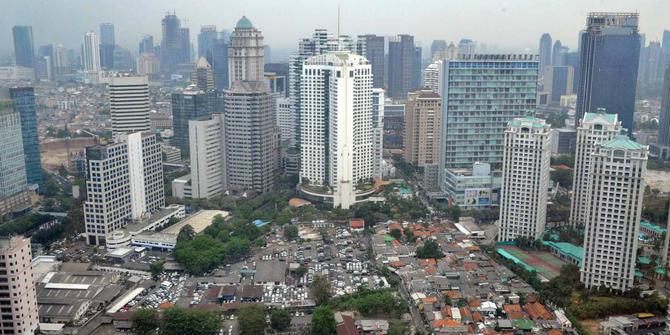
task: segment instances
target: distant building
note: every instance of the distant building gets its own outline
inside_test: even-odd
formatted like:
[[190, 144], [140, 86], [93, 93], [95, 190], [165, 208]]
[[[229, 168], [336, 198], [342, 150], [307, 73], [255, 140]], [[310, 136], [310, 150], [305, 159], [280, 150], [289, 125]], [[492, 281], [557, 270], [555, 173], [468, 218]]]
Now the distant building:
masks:
[[414, 37], [410, 35], [399, 35], [389, 39], [388, 66], [388, 96], [395, 99], [405, 99], [408, 92], [413, 89], [414, 79], [415, 62], [416, 52], [414, 42]]
[[550, 34], [546, 33], [543, 33], [540, 39], [539, 54], [539, 73], [544, 75], [546, 68], [552, 64], [551, 57], [552, 59], [552, 39]]
[[[662, 98], [659, 121], [658, 140], [654, 148], [658, 156], [664, 159], [670, 159], [670, 65], [665, 70], [663, 90], [662, 93]], [[669, 40], [670, 38], [670, 31], [667, 31]]]
[[373, 88], [372, 93], [372, 124], [374, 135], [373, 155], [374, 159], [373, 166], [373, 177], [377, 179], [382, 179], [383, 150], [384, 122], [385, 98], [385, 91], [380, 88]]
[[158, 74], [160, 71], [160, 63], [159, 59], [155, 54], [151, 53], [143, 53], [137, 58], [137, 62], [136, 66], [138, 74], [150, 76], [151, 75]]
[[162, 20], [162, 40], [160, 44], [160, 58], [161, 72], [168, 73], [172, 73], [176, 70], [177, 64], [181, 64], [183, 55], [182, 49], [183, 45], [182, 42], [181, 23], [178, 17], [174, 14], [167, 13], [165, 17]]
[[575, 153], [577, 132], [574, 128], [560, 128], [558, 129], [554, 129], [554, 133], [552, 139], [552, 155], [571, 155]]
[[421, 168], [433, 164], [438, 164], [440, 161], [442, 113], [441, 106], [441, 99], [440, 95], [431, 90], [425, 89], [419, 89], [408, 94], [408, 99], [405, 105], [405, 114], [404, 159], [416, 167]]
[[635, 271], [643, 196], [646, 184], [645, 180], [648, 154], [647, 147], [633, 141], [624, 135], [618, 135], [610, 140], [596, 144], [595, 149], [591, 155], [591, 162], [587, 192], [589, 206], [585, 208], [584, 255], [580, 270], [581, 280], [588, 289], [602, 286], [623, 292], [633, 287]]
[[39, 324], [38, 309], [34, 277], [33, 276], [31, 246], [30, 239], [18, 235], [10, 238], [0, 238], [0, 257], [3, 261], [0, 265], [0, 289], [6, 292], [2, 300], [3, 307], [0, 311], [2, 322], [0, 326], [0, 334], [36, 334]]
[[439, 85], [441, 65], [441, 61], [437, 61], [432, 63], [425, 68], [423, 72], [423, 79], [422, 86], [429, 88], [435, 92], [439, 92]]
[[23, 148], [25, 159], [25, 165], [28, 185], [36, 185], [40, 188], [43, 184], [43, 175], [40, 154], [39, 141], [37, 127], [37, 121], [34, 87], [15, 87], [9, 89], [9, 94], [14, 104], [14, 109], [19, 113], [21, 122], [21, 129], [23, 144]]
[[384, 36], [370, 35], [359, 35], [357, 40], [356, 49], [356, 53], [368, 59], [372, 68], [373, 80], [373, 88], [383, 88], [385, 80], [385, 41]]
[[553, 105], [559, 105], [562, 96], [573, 94], [573, 86], [574, 69], [570, 66], [551, 66], [545, 68], [544, 79], [544, 88], [548, 95], [548, 104]]
[[84, 36], [82, 51], [82, 63], [86, 82], [93, 84], [98, 84], [100, 80], [100, 69], [101, 71], [99, 48], [98, 36], [93, 31], [89, 31]]
[[191, 82], [196, 85], [197, 88], [203, 91], [210, 91], [215, 90], [214, 77], [213, 70], [211, 66], [208, 62], [204, 57], [200, 57], [197, 62], [194, 70], [191, 77]]
[[295, 119], [291, 111], [290, 98], [277, 98], [276, 100], [277, 108], [276, 106], [277, 114], [277, 122], [281, 132], [281, 139], [283, 143], [287, 143], [291, 147], [295, 146], [295, 134], [296, 128]]
[[500, 205], [499, 232], [498, 241], [511, 241], [519, 237], [526, 237], [534, 240], [540, 238], [544, 232], [546, 219], [547, 197], [547, 191], [550, 179], [550, 144], [552, 129], [544, 120], [532, 117], [516, 118], [509, 123], [504, 135], [504, 148]]
[[112, 134], [117, 134], [150, 131], [151, 127], [149, 115], [150, 109], [148, 82], [147, 76], [118, 75], [110, 78], [108, 86], [108, 93], [110, 105], [110, 111], [112, 126]]
[[100, 50], [100, 64], [103, 69], [110, 70], [116, 68], [114, 60], [114, 53], [116, 44], [115, 41], [115, 36], [114, 25], [111, 23], [101, 23], [100, 26], [100, 42], [99, 46]]
[[491, 171], [491, 164], [483, 163], [476, 163], [470, 168], [460, 168], [446, 169], [443, 188], [449, 198], [462, 209], [481, 208], [487, 208], [499, 205], [500, 189], [502, 181], [501, 175], [501, 171]]
[[139, 54], [148, 53], [154, 54], [155, 53], [154, 48], [154, 40], [152, 35], [144, 35], [139, 44]]
[[15, 65], [28, 68], [34, 68], [34, 61], [35, 55], [32, 28], [31, 26], [14, 26], [12, 30], [13, 34], [15, 61]]
[[446, 53], [447, 47], [447, 42], [444, 40], [434, 40], [431, 44], [431, 60], [433, 61], [437, 61], [443, 59], [445, 59], [441, 57]]
[[264, 50], [263, 37], [260, 31], [253, 27], [252, 23], [244, 15], [237, 23], [235, 29], [230, 38], [230, 44], [228, 48], [229, 82], [230, 87], [234, 82], [243, 80], [250, 81], [263, 81], [264, 65]]
[[16, 212], [24, 210], [30, 206], [30, 196], [27, 185], [25, 156], [23, 147], [22, 126], [19, 112], [14, 109], [14, 103], [10, 100], [0, 98], [0, 138], [2, 138], [2, 150], [0, 150], [0, 186], [0, 215], [4, 215], [12, 212]]
[[185, 153], [189, 153], [189, 121], [194, 120], [204, 120], [209, 119], [216, 110], [217, 98], [215, 93], [211, 91], [204, 91], [193, 85], [190, 85], [181, 92], [172, 94], [171, 98], [172, 118], [174, 134], [172, 145], [174, 145]]

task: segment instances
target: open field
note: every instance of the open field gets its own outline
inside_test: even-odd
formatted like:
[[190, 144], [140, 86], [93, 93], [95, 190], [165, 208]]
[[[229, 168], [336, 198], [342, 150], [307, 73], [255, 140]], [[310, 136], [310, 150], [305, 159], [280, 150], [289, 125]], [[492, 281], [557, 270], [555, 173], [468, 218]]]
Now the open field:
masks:
[[504, 245], [497, 247], [506, 251], [537, 271], [538, 274], [550, 280], [556, 277], [560, 274], [560, 270], [562, 266], [568, 264], [551, 253], [543, 251], [534, 251], [531, 253], [525, 251], [514, 246], [508, 246]]

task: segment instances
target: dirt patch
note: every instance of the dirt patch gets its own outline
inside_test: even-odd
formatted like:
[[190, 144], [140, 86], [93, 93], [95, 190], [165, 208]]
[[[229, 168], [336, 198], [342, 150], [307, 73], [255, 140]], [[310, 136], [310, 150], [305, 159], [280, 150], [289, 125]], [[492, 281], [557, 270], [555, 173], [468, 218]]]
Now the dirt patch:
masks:
[[670, 192], [670, 172], [666, 171], [652, 170], [648, 170], [645, 180], [647, 185], [652, 189], [657, 189], [664, 193]]
[[595, 335], [600, 333], [599, 331], [600, 321], [598, 320], [590, 319], [588, 320], [582, 320], [580, 321], [583, 326], [583, 327], [590, 333], [585, 335]]

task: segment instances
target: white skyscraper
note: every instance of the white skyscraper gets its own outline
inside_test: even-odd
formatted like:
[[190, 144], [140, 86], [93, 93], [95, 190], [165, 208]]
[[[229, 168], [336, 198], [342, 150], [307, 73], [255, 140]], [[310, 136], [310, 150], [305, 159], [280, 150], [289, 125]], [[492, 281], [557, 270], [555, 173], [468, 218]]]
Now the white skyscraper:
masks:
[[191, 186], [193, 198], [209, 198], [222, 195], [226, 190], [225, 134], [224, 118], [223, 114], [213, 114], [211, 119], [207, 120], [193, 120], [189, 121], [189, 140], [191, 167]]
[[99, 41], [97, 36], [95, 32], [89, 30], [84, 36], [84, 40], [82, 52], [82, 60], [84, 71], [91, 72], [96, 72], [100, 71], [100, 66]]
[[0, 325], [0, 334], [35, 334], [39, 324], [38, 309], [34, 277], [33, 276], [31, 246], [30, 239], [18, 236], [0, 238], [0, 289], [3, 293], [0, 299], [2, 323]]
[[163, 207], [165, 201], [163, 183], [162, 152], [155, 135], [148, 133], [139, 133], [124, 134], [117, 137], [117, 143], [86, 148], [87, 170], [87, 199], [84, 206], [87, 240], [88, 244], [97, 245], [103, 245], [112, 232], [127, 225], [131, 220], [140, 218], [146, 213], [152, 213]]
[[229, 87], [236, 81], [264, 81], [264, 50], [263, 37], [260, 31], [253, 27], [252, 23], [244, 15], [237, 23], [235, 28], [230, 37], [230, 43], [228, 49], [229, 77]]
[[621, 132], [621, 123], [618, 119], [616, 114], [606, 114], [604, 110], [599, 110], [599, 113], [586, 113], [577, 131], [575, 161], [573, 183], [573, 192], [570, 216], [570, 223], [574, 226], [584, 226], [586, 221], [586, 214], [590, 199], [590, 195], [588, 192], [588, 179], [590, 175], [591, 156], [597, 144], [610, 140]]
[[309, 58], [304, 64], [301, 79], [301, 125], [300, 129], [301, 145], [301, 157], [300, 178], [303, 191], [313, 196], [321, 197], [328, 202], [332, 202], [335, 207], [348, 208], [364, 195], [358, 192], [359, 186], [370, 182], [374, 177], [374, 134], [372, 104], [372, 80], [371, 67], [364, 57], [346, 52], [334, 52]]
[[150, 111], [150, 107], [148, 87], [148, 76], [143, 76], [118, 75], [110, 78], [108, 86], [112, 127], [112, 132], [114, 135], [127, 133], [150, 131], [151, 128], [149, 115]]
[[441, 68], [441, 61], [435, 61], [426, 67], [423, 71], [423, 75], [422, 86], [431, 88], [435, 92], [440, 92], [439, 87], [439, 83]]
[[631, 140], [626, 135], [617, 135], [611, 140], [596, 144], [595, 149], [591, 155], [585, 214], [584, 256], [581, 265], [581, 280], [587, 288], [603, 286], [625, 292], [633, 286], [639, 235], [642, 204], [644, 192], [648, 151], [647, 147]]
[[295, 145], [295, 141], [296, 121], [294, 116], [291, 111], [290, 99], [288, 98], [281, 97], [276, 99], [277, 122], [281, 132], [281, 141], [288, 144], [291, 148]]
[[541, 237], [545, 228], [547, 200], [547, 193], [550, 177], [549, 172], [551, 153], [551, 128], [544, 120], [532, 117], [516, 118], [508, 124], [504, 138], [504, 145], [501, 198], [498, 241], [511, 241], [518, 237], [527, 237], [534, 240]]
[[373, 88], [372, 93], [372, 123], [374, 134], [374, 150], [373, 177], [376, 179], [382, 179], [382, 174], [381, 167], [383, 159], [383, 141], [384, 121], [383, 123], [384, 115], [385, 90], [380, 88]]

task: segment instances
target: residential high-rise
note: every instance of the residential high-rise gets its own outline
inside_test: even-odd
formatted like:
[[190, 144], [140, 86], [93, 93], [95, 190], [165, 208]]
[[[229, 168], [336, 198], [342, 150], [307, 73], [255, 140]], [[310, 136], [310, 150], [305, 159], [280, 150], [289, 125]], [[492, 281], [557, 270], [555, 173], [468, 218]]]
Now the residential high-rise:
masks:
[[54, 47], [52, 63], [55, 76], [58, 81], [64, 76], [70, 74], [72, 70], [70, 62], [68, 55], [68, 50], [60, 44]]
[[302, 72], [300, 96], [301, 106], [300, 124], [301, 152], [300, 178], [302, 192], [332, 203], [334, 207], [348, 208], [363, 197], [367, 187], [374, 177], [374, 134], [372, 118], [372, 69], [365, 57], [346, 52], [334, 52], [312, 57], [305, 61]]
[[601, 109], [596, 113], [586, 113], [583, 118], [577, 132], [573, 181], [573, 192], [570, 216], [570, 223], [574, 226], [583, 227], [587, 220], [586, 216], [590, 205], [591, 195], [588, 190], [588, 184], [591, 174], [594, 173], [591, 169], [591, 158], [592, 154], [595, 150], [597, 144], [611, 140], [621, 132], [621, 123], [618, 119], [616, 114], [606, 114], [605, 110]]
[[384, 126], [385, 91], [380, 88], [373, 88], [372, 93], [372, 123], [374, 135], [373, 158], [373, 178], [378, 179], [382, 179], [383, 146]]
[[443, 60], [441, 73], [442, 79], [441, 95], [443, 116], [442, 137], [441, 144], [445, 147], [441, 151], [444, 166], [448, 168], [470, 168], [475, 162], [490, 163], [494, 169], [499, 168], [502, 162], [504, 132], [507, 123], [518, 117], [534, 115], [536, 106], [538, 70], [538, 55], [486, 55], [460, 56], [457, 60]]
[[139, 52], [140, 54], [147, 53], [154, 53], [154, 40], [152, 35], [144, 35], [139, 45]]
[[0, 238], [0, 257], [3, 261], [0, 264], [0, 289], [5, 292], [0, 299], [0, 303], [3, 307], [0, 311], [1, 322], [0, 327], [0, 334], [36, 334], [39, 324], [39, 319], [35, 279], [33, 275], [31, 246], [30, 239], [18, 236]]
[[200, 57], [197, 62], [194, 70], [191, 77], [191, 82], [196, 85], [198, 89], [205, 91], [210, 91], [215, 90], [214, 77], [213, 71], [211, 66], [207, 60], [203, 57]]
[[253, 27], [252, 23], [244, 15], [237, 23], [235, 29], [230, 38], [230, 44], [228, 48], [229, 80], [229, 86], [236, 81], [263, 81], [264, 65], [264, 50], [263, 37], [260, 31]]
[[85, 34], [84, 39], [82, 53], [82, 62], [84, 71], [93, 73], [97, 73], [100, 69], [100, 62], [99, 45], [97, 36], [94, 31], [90, 31]]
[[158, 58], [155, 54], [151, 53], [141, 53], [137, 59], [137, 64], [136, 66], [138, 75], [151, 75], [156, 74], [160, 72], [160, 62]]
[[590, 169], [586, 198], [587, 204], [585, 210], [584, 253], [580, 271], [582, 281], [587, 288], [596, 288], [602, 286], [621, 291], [626, 291], [633, 287], [640, 229], [640, 223], [645, 182], [648, 153], [647, 147], [631, 140], [626, 135], [618, 135], [610, 140], [596, 144], [595, 149], [591, 154]]
[[442, 61], [435, 61], [426, 67], [423, 72], [423, 78], [422, 87], [427, 87], [435, 92], [439, 92], [439, 85], [441, 65]]
[[293, 114], [292, 115], [290, 100], [289, 98], [280, 97], [276, 99], [277, 109], [277, 122], [281, 132], [281, 141], [288, 144], [290, 148], [295, 146], [295, 133], [296, 129], [295, 118]]
[[20, 116], [14, 107], [14, 103], [7, 97], [0, 97], [0, 138], [2, 138], [2, 150], [0, 150], [0, 186], [0, 215], [23, 210], [30, 206], [30, 196], [28, 192], [25, 161], [21, 128], [22, 128]]
[[225, 118], [225, 139], [226, 181], [228, 188], [240, 190], [250, 189], [260, 193], [271, 191], [274, 187], [275, 179], [279, 166], [279, 132], [273, 106], [273, 99], [264, 81], [234, 81], [229, 89], [224, 91]]
[[160, 61], [161, 71], [167, 73], [171, 73], [175, 71], [177, 64], [181, 63], [182, 51], [181, 52], [182, 44], [181, 37], [182, 37], [179, 18], [174, 14], [167, 13], [165, 17], [162, 20], [162, 40], [160, 46]]
[[501, 197], [498, 241], [511, 241], [519, 237], [526, 237], [534, 240], [539, 238], [543, 235], [546, 221], [547, 193], [550, 179], [551, 137], [552, 131], [550, 126], [544, 120], [532, 117], [525, 117], [512, 120], [505, 131], [502, 177]]
[[542, 77], [546, 68], [550, 65], [552, 65], [552, 39], [550, 34], [545, 33], [540, 37], [539, 54], [539, 72]]
[[173, 93], [171, 99], [171, 104], [173, 120], [173, 130], [174, 132], [173, 145], [180, 149], [184, 153], [189, 153], [189, 121], [194, 120], [202, 120], [209, 119], [216, 110], [216, 96], [215, 92], [202, 90], [195, 86], [191, 85], [179, 93]]
[[434, 61], [444, 59], [442, 56], [446, 53], [447, 47], [447, 42], [444, 40], [434, 40], [431, 45], [431, 59]]
[[39, 141], [37, 127], [37, 121], [34, 87], [15, 87], [9, 89], [9, 95], [13, 101], [15, 110], [20, 116], [22, 138], [27, 180], [28, 185], [35, 185], [41, 188], [43, 181], [43, 176], [40, 156]]
[[140, 219], [144, 214], [155, 212], [164, 206], [165, 201], [163, 181], [162, 155], [160, 146], [154, 134], [137, 132], [118, 136], [116, 143], [95, 146], [86, 148], [87, 172], [86, 184], [87, 192], [87, 199], [84, 204], [85, 227], [88, 245], [104, 245], [107, 239], [114, 231], [123, 227], [135, 219]]
[[610, 113], [617, 113], [624, 127], [632, 134], [639, 60], [640, 38], [638, 31], [639, 13], [590, 13], [587, 18], [587, 24], [586, 31], [581, 35], [580, 48], [580, 70], [575, 119], [577, 124], [586, 112], [593, 112], [598, 108], [604, 108]]
[[18, 66], [33, 68], [34, 66], [34, 59], [35, 55], [32, 28], [31, 26], [13, 26], [13, 36], [15, 59], [15, 64]]
[[417, 167], [423, 168], [427, 165], [436, 164], [440, 162], [440, 145], [442, 120], [441, 97], [431, 89], [424, 88], [408, 93], [408, 99], [405, 104], [405, 118], [404, 157], [406, 161]]
[[391, 98], [400, 99], [405, 99], [408, 92], [413, 89], [416, 51], [413, 36], [409, 35], [399, 35], [389, 39], [388, 70], [388, 94]]
[[100, 63], [102, 68], [107, 70], [114, 69], [114, 52], [116, 43], [115, 42], [115, 36], [114, 25], [111, 23], [102, 23], [100, 26]]
[[112, 134], [117, 134], [150, 131], [150, 106], [148, 88], [148, 80], [147, 76], [118, 75], [114, 76], [109, 79], [108, 92], [110, 104], [110, 111], [112, 126]]
[[574, 69], [570, 66], [549, 66], [545, 67], [544, 80], [544, 89], [548, 95], [548, 104], [552, 104], [559, 105], [561, 96], [573, 94], [573, 85]]
[[368, 59], [372, 68], [373, 78], [373, 88], [383, 88], [385, 79], [385, 41], [383, 36], [372, 35], [368, 34], [369, 35], [359, 35], [357, 40], [356, 49], [356, 53]]
[[189, 137], [190, 159], [191, 165], [190, 170], [192, 197], [197, 199], [204, 198], [210, 198], [222, 195], [227, 189], [226, 177], [227, 175], [226, 169], [227, 165], [226, 154], [225, 127], [225, 119], [223, 114], [213, 114], [209, 120], [189, 120], [187, 130]]

